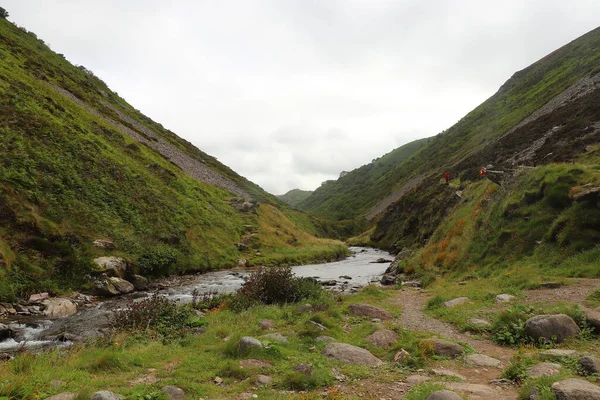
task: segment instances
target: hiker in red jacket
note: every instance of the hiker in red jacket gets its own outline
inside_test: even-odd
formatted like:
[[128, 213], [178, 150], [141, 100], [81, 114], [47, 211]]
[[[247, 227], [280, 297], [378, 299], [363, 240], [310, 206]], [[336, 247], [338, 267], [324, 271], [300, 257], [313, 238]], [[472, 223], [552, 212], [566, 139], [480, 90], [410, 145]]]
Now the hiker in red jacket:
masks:
[[484, 166], [480, 171], [480, 176], [481, 178], [485, 178], [487, 174], [487, 170]]
[[450, 176], [450, 174], [447, 170], [444, 175], [445, 181], [446, 179], [446, 184], [449, 184]]

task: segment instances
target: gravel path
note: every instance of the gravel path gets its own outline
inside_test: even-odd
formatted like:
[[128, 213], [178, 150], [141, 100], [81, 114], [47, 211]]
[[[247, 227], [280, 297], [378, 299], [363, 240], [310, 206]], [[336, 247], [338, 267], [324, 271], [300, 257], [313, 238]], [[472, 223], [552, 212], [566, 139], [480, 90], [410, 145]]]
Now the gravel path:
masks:
[[571, 284], [555, 288], [541, 289], [525, 291], [526, 302], [530, 304], [540, 303], [551, 304], [561, 302], [569, 302], [583, 305], [588, 295], [594, 291], [600, 289], [600, 279], [574, 279]]

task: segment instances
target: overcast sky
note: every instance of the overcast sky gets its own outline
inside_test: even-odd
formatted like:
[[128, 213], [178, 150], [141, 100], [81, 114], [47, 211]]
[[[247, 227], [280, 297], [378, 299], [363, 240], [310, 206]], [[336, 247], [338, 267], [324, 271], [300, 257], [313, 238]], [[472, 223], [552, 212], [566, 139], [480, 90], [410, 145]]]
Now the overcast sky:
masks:
[[342, 170], [352, 170], [414, 139], [435, 135], [453, 124], [496, 91], [511, 75], [568, 42], [597, 27], [600, 20], [600, 1], [596, 0], [428, 0], [1, 0], [1, 5], [9, 11], [11, 21], [32, 31], [74, 64], [86, 66], [135, 107], [275, 195], [293, 188], [314, 189], [327, 179], [335, 179]]

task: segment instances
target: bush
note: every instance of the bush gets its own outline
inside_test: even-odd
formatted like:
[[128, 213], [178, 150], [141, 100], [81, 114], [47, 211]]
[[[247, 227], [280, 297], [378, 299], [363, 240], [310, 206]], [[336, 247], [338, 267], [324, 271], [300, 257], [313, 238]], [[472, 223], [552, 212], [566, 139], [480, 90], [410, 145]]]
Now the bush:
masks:
[[516, 353], [511, 359], [508, 366], [503, 370], [501, 377], [515, 382], [520, 383], [525, 380], [528, 376], [528, 368], [535, 364], [535, 363], [531, 358], [527, 357], [520, 353]]
[[437, 295], [429, 300], [427, 303], [426, 308], [427, 310], [431, 310], [436, 309], [441, 307], [444, 302], [444, 298], [439, 295]]
[[173, 273], [179, 257], [179, 252], [175, 249], [168, 246], [160, 245], [154, 247], [147, 252], [141, 255], [138, 259], [138, 264], [140, 272], [143, 275], [159, 276], [162, 275], [169, 275]]
[[502, 312], [494, 322], [492, 329], [492, 337], [493, 341], [501, 345], [516, 346], [521, 344], [530, 343], [533, 339], [525, 333], [525, 328], [524, 328], [526, 320], [534, 315], [534, 311], [532, 307], [526, 306], [516, 305]]

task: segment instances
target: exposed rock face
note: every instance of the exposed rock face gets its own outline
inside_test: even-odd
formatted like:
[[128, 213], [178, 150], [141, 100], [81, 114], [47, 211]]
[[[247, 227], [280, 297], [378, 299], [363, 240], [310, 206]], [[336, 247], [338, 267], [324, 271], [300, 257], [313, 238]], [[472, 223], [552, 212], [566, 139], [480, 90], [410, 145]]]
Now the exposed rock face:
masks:
[[322, 354], [348, 364], [357, 364], [371, 366], [379, 366], [383, 362], [368, 351], [362, 348], [348, 344], [342, 343], [330, 343], [323, 349]]
[[382, 320], [388, 320], [394, 318], [389, 312], [378, 307], [367, 304], [356, 303], [349, 306], [349, 312], [354, 315], [361, 316], [365, 316], [373, 318], [378, 318]]
[[109, 278], [101, 279], [94, 281], [94, 291], [96, 295], [103, 296], [113, 296], [125, 294], [133, 292], [135, 289], [133, 285], [129, 282], [123, 279], [116, 277], [107, 277]]
[[169, 385], [162, 388], [161, 391], [166, 394], [166, 397], [170, 400], [183, 400], [185, 397], [185, 393], [182, 389], [175, 386], [173, 386]]
[[244, 351], [248, 351], [252, 349], [258, 348], [262, 348], [263, 346], [261, 342], [255, 338], [247, 336], [245, 336], [240, 339], [239, 346], [239, 350], [243, 352]]
[[558, 400], [593, 400], [600, 399], [600, 387], [597, 386], [587, 381], [579, 379], [573, 379], [573, 378], [556, 382], [552, 384], [552, 390]]
[[463, 400], [463, 398], [454, 392], [453, 392], [449, 390], [439, 390], [435, 392], [434, 392], [427, 397], [426, 400]]
[[559, 364], [543, 362], [535, 365], [529, 368], [528, 372], [528, 376], [531, 377], [554, 376], [559, 374], [561, 366]]
[[75, 304], [70, 300], [66, 298], [53, 298], [51, 299], [47, 299], [43, 301], [45, 308], [43, 314], [51, 318], [56, 318], [70, 316], [77, 312], [77, 308]]
[[584, 356], [584, 357], [579, 358], [578, 363], [583, 370], [584, 371], [588, 374], [596, 374], [600, 372], [600, 360], [590, 356]]
[[116, 245], [111, 241], [103, 239], [97, 239], [93, 241], [93, 246], [107, 250], [112, 250], [116, 249]]
[[483, 367], [500, 367], [501, 361], [497, 359], [481, 354], [472, 354], [464, 357], [464, 361], [468, 364]]
[[460, 297], [444, 302], [443, 305], [444, 307], [451, 308], [465, 303], [469, 301], [469, 298], [467, 297]]
[[513, 298], [514, 300], [514, 296], [509, 294], [498, 294], [495, 299], [495, 303], [503, 303], [512, 301]]
[[433, 351], [435, 355], [450, 357], [456, 357], [462, 354], [463, 350], [462, 346], [458, 344], [441, 339], [434, 338], [430, 339], [424, 340], [424, 343], [432, 347]]
[[125, 278], [127, 274], [127, 262], [125, 259], [118, 257], [110, 256], [108, 257], [99, 257], [93, 260], [96, 265], [100, 268], [102, 272], [106, 273], [106, 275], [110, 277], [114, 277]]
[[557, 343], [561, 343], [566, 339], [574, 337], [579, 333], [580, 329], [572, 318], [564, 314], [553, 314], [549, 315], [539, 315], [526, 320], [525, 327], [525, 332], [536, 340], [542, 339], [543, 338], [549, 340], [556, 340]]
[[390, 347], [398, 341], [398, 334], [393, 331], [385, 329], [380, 329], [375, 332], [367, 337], [367, 341], [368, 341], [376, 347], [385, 348]]
[[135, 274], [134, 273], [129, 280], [130, 283], [134, 286], [135, 290], [140, 291], [146, 290], [148, 287], [148, 279], [140, 275]]

